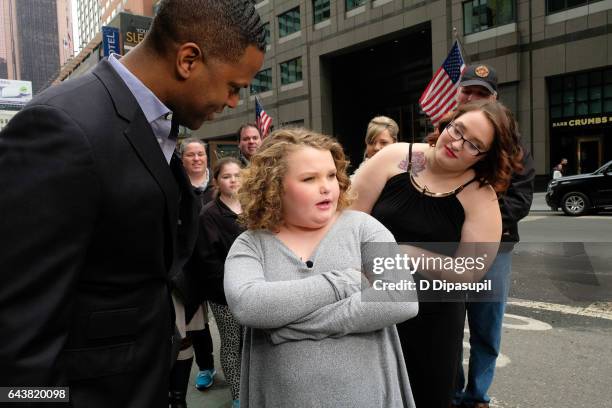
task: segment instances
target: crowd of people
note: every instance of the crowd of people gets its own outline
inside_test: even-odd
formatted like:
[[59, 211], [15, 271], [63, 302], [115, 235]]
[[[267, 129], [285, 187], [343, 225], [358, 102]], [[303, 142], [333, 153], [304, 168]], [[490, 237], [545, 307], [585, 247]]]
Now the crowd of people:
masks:
[[[247, 86], [262, 66], [266, 32], [251, 0], [178, 0], [163, 1], [145, 40], [122, 59], [112, 54], [90, 73], [44, 91], [14, 117], [0, 135], [0, 184], [5, 191], [0, 211], [11, 216], [0, 222], [0, 234], [11, 242], [0, 255], [4, 285], [0, 290], [1, 386], [68, 386], [72, 407], [185, 407], [193, 360], [199, 368], [193, 385], [201, 391], [213, 386], [216, 374], [209, 320], [212, 314], [219, 332], [221, 368], [230, 387], [233, 407], [369, 407], [486, 408], [501, 340], [501, 326], [509, 284], [512, 246], [519, 240], [517, 224], [529, 211], [533, 190], [534, 164], [521, 139], [514, 115], [498, 100], [496, 71], [486, 64], [467, 66], [456, 95], [458, 106], [441, 120], [423, 142], [399, 142], [400, 128], [392, 118], [376, 115], [366, 127], [364, 160], [352, 176], [342, 146], [331, 136], [303, 128], [280, 128], [264, 139], [255, 123], [246, 123], [236, 131], [239, 156], [218, 158], [209, 170], [207, 144], [193, 137], [182, 141], [175, 152], [179, 124], [195, 130], [226, 107], [236, 107], [240, 89]], [[425, 265], [411, 274], [393, 267], [380, 274], [369, 269], [376, 258], [391, 258], [396, 254], [444, 256], [449, 259], [465, 258], [479, 246], [488, 256], [480, 270], [470, 267], [460, 275]], [[465, 292], [451, 299], [427, 294], [420, 282], [436, 279], [493, 282], [489, 298]], [[462, 344], [467, 316], [471, 349], [467, 377], [463, 369]], [[374, 282], [383, 282], [389, 288], [412, 284], [416, 290], [377, 290]], [[453, 243], [433, 250], [430, 243]]]

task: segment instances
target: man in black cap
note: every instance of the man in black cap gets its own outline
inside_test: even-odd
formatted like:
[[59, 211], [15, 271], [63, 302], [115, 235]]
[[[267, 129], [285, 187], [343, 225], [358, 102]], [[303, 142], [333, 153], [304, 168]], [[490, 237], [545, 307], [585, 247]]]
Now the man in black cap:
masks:
[[[520, 143], [523, 151], [522, 172], [513, 174], [509, 188], [499, 199], [503, 225], [500, 249], [494, 262], [483, 279], [491, 279], [493, 287], [492, 294], [484, 301], [467, 296], [466, 309], [470, 331], [470, 356], [468, 378], [466, 385], [461, 358], [459, 362], [456, 385], [456, 391], [453, 401], [453, 407], [488, 408], [490, 399], [487, 393], [493, 379], [496, 360], [500, 349], [502, 322], [509, 288], [511, 268], [511, 252], [515, 243], [519, 241], [517, 223], [528, 214], [532, 202], [534, 173], [533, 160], [528, 150]], [[498, 96], [497, 91], [497, 76], [495, 71], [490, 65], [478, 64], [465, 67], [457, 93], [458, 105], [481, 99], [497, 100]]]
[[457, 101], [459, 105], [467, 103], [475, 100], [484, 99], [497, 100], [497, 75], [495, 70], [491, 67], [487, 65], [482, 64], [480, 65], [471, 65], [466, 67], [463, 73], [457, 93]]

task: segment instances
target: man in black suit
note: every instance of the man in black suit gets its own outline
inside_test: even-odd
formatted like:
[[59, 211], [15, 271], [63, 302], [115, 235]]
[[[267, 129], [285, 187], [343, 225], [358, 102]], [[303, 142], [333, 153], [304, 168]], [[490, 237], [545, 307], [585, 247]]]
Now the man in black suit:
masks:
[[226, 107], [236, 107], [240, 89], [248, 86], [264, 59], [264, 28], [250, 0], [164, 0], [145, 40], [120, 60], [115, 56], [98, 64], [92, 72], [50, 88], [36, 97], [12, 119], [0, 134], [0, 234], [3, 244], [0, 254], [0, 386], [69, 386], [72, 406], [79, 408], [166, 407], [174, 322], [169, 282], [181, 282], [181, 263], [190, 255], [195, 233], [188, 220], [196, 215], [191, 187], [180, 162], [173, 154], [178, 124], [196, 129]]

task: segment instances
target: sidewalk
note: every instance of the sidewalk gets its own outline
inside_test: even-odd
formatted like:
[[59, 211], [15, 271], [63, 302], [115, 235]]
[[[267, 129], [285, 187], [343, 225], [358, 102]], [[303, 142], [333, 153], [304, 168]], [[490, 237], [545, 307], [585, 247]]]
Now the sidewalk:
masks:
[[540, 193], [534, 193], [533, 195], [533, 199], [530, 211], [551, 211], [550, 207], [546, 204], [545, 197], [546, 193], [542, 192]]
[[229, 384], [225, 380], [219, 359], [220, 341], [218, 330], [216, 323], [211, 313], [209, 313], [209, 323], [211, 335], [212, 336], [216, 374], [213, 386], [205, 391], [198, 391], [194, 385], [195, 378], [198, 372], [198, 368], [194, 361], [192, 368], [190, 382], [188, 387], [187, 400], [187, 404], [189, 408], [230, 408], [232, 403]]

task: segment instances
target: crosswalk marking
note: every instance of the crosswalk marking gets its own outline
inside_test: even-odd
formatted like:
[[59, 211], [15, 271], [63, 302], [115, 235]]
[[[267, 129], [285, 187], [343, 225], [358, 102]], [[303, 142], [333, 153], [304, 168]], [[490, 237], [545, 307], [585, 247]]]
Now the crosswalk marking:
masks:
[[567, 314], [612, 320], [612, 302], [596, 303], [590, 305], [586, 307], [580, 307], [551, 303], [545, 302], [531, 301], [519, 299], [509, 299], [507, 303], [510, 305], [525, 307], [535, 309], [553, 311]]

